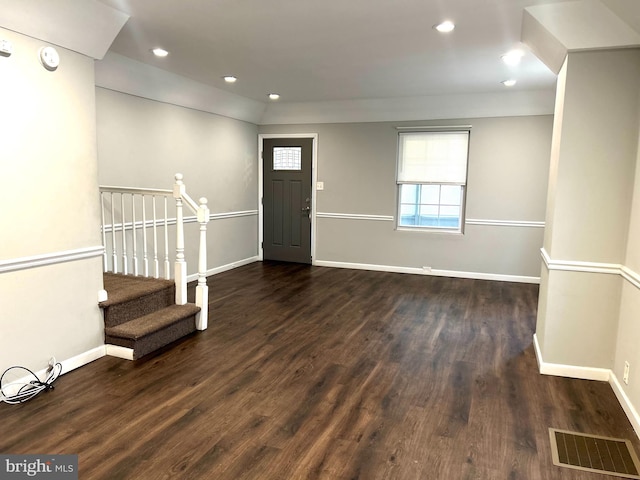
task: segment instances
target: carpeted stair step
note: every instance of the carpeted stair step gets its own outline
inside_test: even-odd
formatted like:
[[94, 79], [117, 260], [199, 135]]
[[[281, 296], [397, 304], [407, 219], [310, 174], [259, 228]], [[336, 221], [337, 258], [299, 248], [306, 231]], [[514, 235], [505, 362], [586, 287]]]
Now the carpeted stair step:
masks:
[[108, 294], [108, 300], [99, 304], [103, 308], [105, 327], [114, 327], [139, 317], [146, 315], [175, 303], [175, 283], [171, 280], [167, 280], [128, 275], [104, 273], [104, 286]]
[[105, 328], [105, 343], [133, 349], [133, 358], [137, 359], [182, 337], [196, 331], [195, 316], [201, 309], [192, 303], [184, 305], [172, 305], [123, 323]]

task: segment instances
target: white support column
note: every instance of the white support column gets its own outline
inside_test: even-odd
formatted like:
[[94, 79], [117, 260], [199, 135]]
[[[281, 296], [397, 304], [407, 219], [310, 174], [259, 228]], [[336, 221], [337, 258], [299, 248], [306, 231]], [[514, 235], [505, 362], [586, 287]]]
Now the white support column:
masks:
[[[542, 270], [536, 332], [541, 359], [545, 363], [587, 368], [611, 369], [616, 359], [623, 280], [619, 275], [602, 274], [597, 268], [571, 268], [571, 263], [589, 265], [624, 265], [634, 196], [634, 177], [638, 161], [638, 134], [640, 123], [638, 106], [640, 69], [640, 49], [621, 48], [569, 52], [559, 74], [556, 97], [544, 244], [545, 255], [550, 261], [542, 263]], [[624, 358], [617, 358], [617, 376], [622, 372]], [[569, 263], [568, 269], [553, 268], [559, 263]]]
[[183, 204], [183, 196], [185, 192], [185, 187], [182, 181], [183, 176], [180, 174], [175, 174], [176, 183], [174, 184], [173, 195], [176, 200], [176, 258], [174, 270], [174, 277], [176, 289], [176, 305], [183, 305], [187, 303], [187, 290], [186, 285], [187, 281], [187, 267], [184, 252], [184, 227]]
[[208, 323], [208, 287], [206, 282], [207, 262], [207, 224], [209, 220], [209, 210], [207, 206], [207, 199], [203, 197], [199, 201], [199, 206], [197, 214], [197, 219], [200, 226], [198, 274], [198, 283], [196, 289], [196, 305], [201, 309], [196, 318], [196, 328], [199, 330], [206, 330]]

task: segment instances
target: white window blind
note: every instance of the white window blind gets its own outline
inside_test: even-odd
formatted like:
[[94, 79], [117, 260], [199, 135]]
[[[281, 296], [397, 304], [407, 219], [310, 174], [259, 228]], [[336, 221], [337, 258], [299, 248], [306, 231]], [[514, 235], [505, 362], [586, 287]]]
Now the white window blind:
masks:
[[399, 153], [397, 179], [398, 183], [417, 183], [466, 184], [469, 135], [468, 131], [462, 132], [408, 132], [399, 134]]

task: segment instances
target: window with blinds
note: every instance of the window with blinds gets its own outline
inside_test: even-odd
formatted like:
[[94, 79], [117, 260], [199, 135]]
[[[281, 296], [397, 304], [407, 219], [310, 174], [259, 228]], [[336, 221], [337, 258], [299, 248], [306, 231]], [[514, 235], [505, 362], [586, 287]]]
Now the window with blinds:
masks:
[[399, 146], [397, 168], [398, 202], [398, 227], [403, 227], [430, 230], [462, 232], [464, 212], [469, 140], [469, 130], [445, 132], [399, 132]]

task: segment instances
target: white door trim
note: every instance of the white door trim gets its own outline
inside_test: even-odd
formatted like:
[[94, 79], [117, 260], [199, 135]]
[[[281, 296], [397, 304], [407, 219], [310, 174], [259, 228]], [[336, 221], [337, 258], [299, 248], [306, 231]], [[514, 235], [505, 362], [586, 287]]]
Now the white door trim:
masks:
[[263, 226], [263, 161], [262, 157], [263, 147], [263, 142], [265, 139], [284, 138], [312, 138], [312, 167], [311, 190], [311, 253], [312, 265], [316, 265], [316, 209], [317, 197], [316, 193], [317, 177], [317, 155], [318, 133], [296, 133], [294, 134], [258, 134], [258, 141], [258, 220], [259, 224], [258, 229], [259, 236], [258, 241], [258, 257], [261, 262], [263, 259], [263, 241], [264, 237]]

